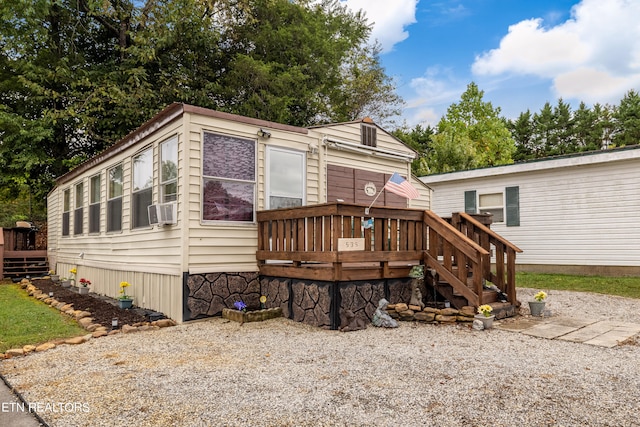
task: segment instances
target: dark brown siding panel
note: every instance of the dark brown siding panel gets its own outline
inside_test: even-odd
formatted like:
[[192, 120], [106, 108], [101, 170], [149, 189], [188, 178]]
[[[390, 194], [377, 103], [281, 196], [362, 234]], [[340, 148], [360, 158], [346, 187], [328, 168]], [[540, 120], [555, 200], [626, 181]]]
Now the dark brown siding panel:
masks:
[[[384, 174], [369, 171], [328, 164], [327, 167], [327, 202], [333, 202], [341, 198], [345, 203], [369, 204], [374, 200], [375, 196], [369, 196], [365, 194], [364, 189], [365, 185], [370, 182], [374, 183], [378, 192], [382, 189], [384, 185], [391, 176], [391, 174]], [[375, 206], [407, 207], [407, 199], [390, 192], [386, 191], [376, 201]]]

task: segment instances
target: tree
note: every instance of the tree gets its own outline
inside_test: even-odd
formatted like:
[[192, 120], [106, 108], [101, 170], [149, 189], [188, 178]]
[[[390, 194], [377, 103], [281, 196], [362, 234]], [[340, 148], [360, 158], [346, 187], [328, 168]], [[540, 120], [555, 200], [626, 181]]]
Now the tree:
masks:
[[634, 90], [630, 90], [625, 95], [621, 101], [619, 106], [614, 116], [617, 123], [617, 131], [613, 138], [613, 143], [617, 146], [622, 146], [640, 144], [640, 94]]
[[459, 103], [455, 103], [449, 106], [446, 114], [439, 122], [436, 135], [432, 137], [431, 150], [427, 157], [428, 167], [431, 173], [445, 172], [513, 163], [512, 157], [516, 150], [514, 141], [505, 123], [499, 116], [500, 110], [499, 106], [494, 108], [490, 102], [483, 101], [484, 91], [481, 91], [475, 83], [471, 82], [463, 94]]
[[515, 121], [508, 121], [507, 125], [514, 139], [514, 142], [516, 146], [516, 151], [514, 154], [514, 161], [521, 161], [530, 159], [534, 157], [535, 150], [533, 137], [534, 133], [533, 118], [529, 110], [520, 114]]
[[412, 163], [412, 173], [418, 176], [425, 175], [428, 173], [429, 169], [426, 160], [427, 155], [431, 149], [432, 140], [431, 139], [434, 133], [434, 129], [430, 126], [423, 127], [422, 125], [418, 124], [413, 129], [409, 129], [406, 125], [402, 127], [398, 128], [391, 132], [396, 137], [418, 152], [418, 156]]
[[172, 102], [183, 102], [233, 113], [301, 126], [365, 114], [378, 115], [377, 120], [383, 120], [398, 111], [393, 85], [380, 66], [377, 48], [367, 45], [371, 29], [361, 13], [352, 13], [337, 0], [308, 1], [272, 0], [17, 0], [0, 4], [0, 184], [16, 190], [26, 183], [37, 197], [44, 198], [54, 179], [85, 159], [105, 149]]

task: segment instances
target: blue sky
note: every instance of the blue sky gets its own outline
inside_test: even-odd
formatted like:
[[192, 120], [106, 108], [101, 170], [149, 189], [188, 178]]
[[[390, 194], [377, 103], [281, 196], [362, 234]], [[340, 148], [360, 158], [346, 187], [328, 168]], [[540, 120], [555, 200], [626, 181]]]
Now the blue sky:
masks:
[[560, 97], [576, 108], [582, 100], [590, 106], [596, 103], [616, 105], [629, 89], [640, 90], [640, 0], [345, 0], [340, 0], [353, 10], [364, 10], [369, 21], [373, 23], [373, 35], [382, 45], [381, 61], [387, 73], [395, 79], [397, 90], [407, 103], [402, 119], [409, 125], [424, 124], [435, 125], [451, 103], [456, 102], [472, 80], [485, 92], [484, 99], [501, 108], [502, 115], [513, 119], [528, 109], [535, 114], [548, 101], [554, 106]]

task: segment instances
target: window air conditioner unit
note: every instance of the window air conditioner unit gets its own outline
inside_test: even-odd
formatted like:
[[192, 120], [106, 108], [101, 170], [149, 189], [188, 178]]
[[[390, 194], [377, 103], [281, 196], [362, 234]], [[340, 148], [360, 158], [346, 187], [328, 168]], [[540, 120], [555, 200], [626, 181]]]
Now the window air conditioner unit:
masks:
[[177, 203], [165, 203], [163, 204], [153, 204], [148, 206], [149, 225], [172, 225], [177, 224]]

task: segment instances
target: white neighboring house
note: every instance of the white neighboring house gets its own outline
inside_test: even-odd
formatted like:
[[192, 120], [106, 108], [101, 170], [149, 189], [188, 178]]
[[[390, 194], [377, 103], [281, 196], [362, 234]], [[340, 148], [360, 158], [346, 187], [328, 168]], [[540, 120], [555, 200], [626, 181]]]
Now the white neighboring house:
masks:
[[436, 214], [445, 217], [454, 212], [493, 213], [492, 229], [525, 251], [517, 257], [517, 271], [612, 275], [640, 275], [640, 146], [635, 145], [604, 151], [588, 152], [502, 166], [426, 176], [419, 178], [434, 190], [432, 208]]

